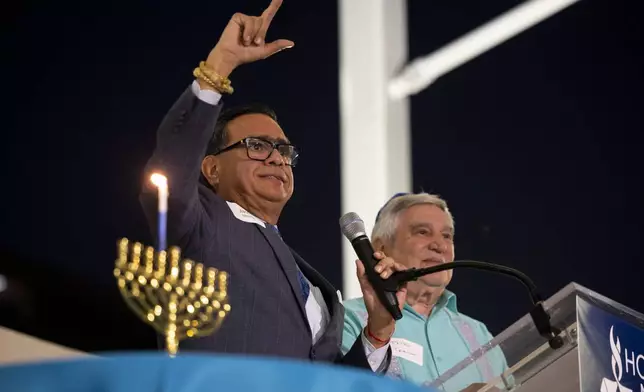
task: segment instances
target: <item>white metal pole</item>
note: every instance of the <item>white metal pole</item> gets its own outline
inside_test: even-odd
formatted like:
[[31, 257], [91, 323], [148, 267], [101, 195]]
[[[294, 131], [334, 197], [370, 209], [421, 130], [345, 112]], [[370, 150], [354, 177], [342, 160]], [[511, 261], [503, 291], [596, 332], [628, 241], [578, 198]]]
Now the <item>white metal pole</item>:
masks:
[[575, 3], [580, 0], [528, 0], [452, 42], [426, 56], [414, 60], [398, 75], [389, 82], [388, 88], [390, 96], [394, 99], [405, 97], [420, 92], [440, 77], [479, 55], [502, 43]]
[[[406, 0], [339, 0], [340, 56], [341, 177], [342, 213], [355, 212], [365, 221], [368, 231], [372, 229], [374, 220], [378, 210], [395, 192], [411, 191], [411, 172], [409, 106], [406, 99], [393, 100], [388, 97], [387, 85], [397, 69], [406, 63], [408, 54], [407, 33]], [[353, 298], [361, 295], [355, 271], [355, 254], [349, 242], [342, 236], [343, 250], [343, 298]]]

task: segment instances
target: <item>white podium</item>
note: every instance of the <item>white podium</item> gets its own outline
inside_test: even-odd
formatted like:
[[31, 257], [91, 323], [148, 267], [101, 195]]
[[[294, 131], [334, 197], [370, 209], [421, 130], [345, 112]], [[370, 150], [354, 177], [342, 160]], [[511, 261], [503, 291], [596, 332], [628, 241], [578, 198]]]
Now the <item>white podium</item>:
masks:
[[508, 369], [496, 378], [485, 380], [487, 384], [478, 391], [565, 392], [579, 391], [588, 392], [644, 392], [644, 315], [575, 283], [571, 283], [543, 303], [550, 316], [552, 325], [562, 331], [559, 336], [563, 338], [564, 346], [553, 350], [545, 338], [539, 335], [531, 317], [527, 314], [496, 337], [439, 377], [431, 385], [439, 390], [449, 392], [461, 390], [458, 380], [459, 373], [469, 370], [478, 365], [486, 354], [492, 350], [502, 349], [508, 364]]

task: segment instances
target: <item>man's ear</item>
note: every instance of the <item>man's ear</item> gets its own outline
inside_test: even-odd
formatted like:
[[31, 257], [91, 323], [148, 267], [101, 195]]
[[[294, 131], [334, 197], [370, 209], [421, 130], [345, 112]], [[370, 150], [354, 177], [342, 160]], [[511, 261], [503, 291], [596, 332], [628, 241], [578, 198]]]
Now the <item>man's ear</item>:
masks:
[[373, 244], [374, 250], [377, 251], [384, 252], [386, 255], [387, 253], [385, 250], [385, 246], [384, 242], [380, 239], [379, 238], [375, 240], [374, 239]]
[[201, 167], [201, 171], [204, 176], [208, 182], [212, 187], [216, 189], [220, 180], [218, 174], [218, 168], [219, 162], [218, 158], [212, 155], [207, 155], [202, 161]]

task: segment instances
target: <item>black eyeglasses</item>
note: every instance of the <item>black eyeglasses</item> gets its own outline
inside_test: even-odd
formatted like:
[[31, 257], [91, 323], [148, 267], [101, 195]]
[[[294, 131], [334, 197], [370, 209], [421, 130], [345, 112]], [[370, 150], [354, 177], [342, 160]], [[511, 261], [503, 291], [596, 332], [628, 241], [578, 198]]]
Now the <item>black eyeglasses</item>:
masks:
[[215, 152], [213, 155], [217, 155], [241, 146], [246, 148], [248, 157], [254, 160], [263, 161], [269, 158], [275, 149], [277, 149], [279, 154], [283, 157], [285, 164], [295, 168], [299, 155], [299, 153], [295, 146], [288, 143], [280, 142], [274, 142], [260, 138], [254, 137], [247, 137], [224, 148]]

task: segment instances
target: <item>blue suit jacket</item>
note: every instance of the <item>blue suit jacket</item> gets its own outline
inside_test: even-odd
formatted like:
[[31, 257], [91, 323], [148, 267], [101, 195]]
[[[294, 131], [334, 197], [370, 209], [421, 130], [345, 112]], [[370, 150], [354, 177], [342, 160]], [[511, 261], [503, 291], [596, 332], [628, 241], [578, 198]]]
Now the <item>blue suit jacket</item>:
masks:
[[[269, 228], [241, 221], [234, 217], [226, 202], [200, 181], [200, 166], [223, 103], [212, 105], [202, 102], [188, 88], [173, 105], [158, 129], [156, 148], [146, 167], [146, 179], [154, 171], [164, 172], [168, 179], [170, 197], [168, 204], [168, 245], [181, 247], [183, 257], [230, 273], [228, 291], [232, 309], [219, 330], [210, 336], [181, 342], [181, 350], [208, 351], [227, 353], [238, 353], [347, 363], [358, 367], [369, 368], [361, 339], [357, 339], [351, 351], [342, 357], [340, 350], [344, 316], [344, 309], [333, 286], [291, 249]], [[321, 289], [330, 313], [330, 322], [320, 340], [314, 346], [296, 273], [296, 264], [310, 281]], [[156, 194], [154, 189], [144, 186], [140, 199], [151, 228], [156, 228]]]

